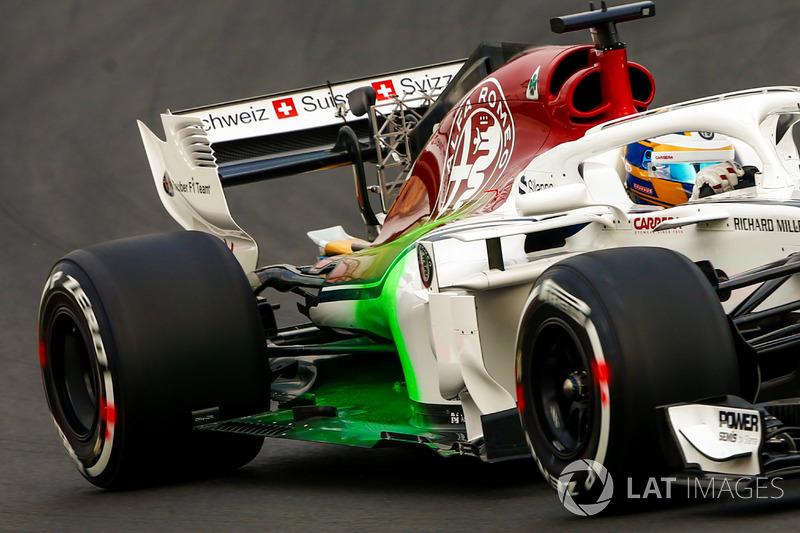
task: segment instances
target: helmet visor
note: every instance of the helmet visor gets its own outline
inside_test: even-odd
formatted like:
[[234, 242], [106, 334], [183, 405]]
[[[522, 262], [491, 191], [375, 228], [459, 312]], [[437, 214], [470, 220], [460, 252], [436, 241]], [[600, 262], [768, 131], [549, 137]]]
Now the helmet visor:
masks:
[[685, 163], [663, 164], [650, 164], [648, 167], [648, 176], [683, 183], [694, 184], [697, 173], [703, 168], [719, 162], [704, 162], [702, 163]]

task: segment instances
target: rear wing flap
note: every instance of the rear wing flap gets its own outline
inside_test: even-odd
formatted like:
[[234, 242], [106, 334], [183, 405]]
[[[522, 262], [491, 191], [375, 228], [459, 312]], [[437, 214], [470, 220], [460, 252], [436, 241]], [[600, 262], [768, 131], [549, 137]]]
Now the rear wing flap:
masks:
[[[406, 166], [419, 154], [435, 127], [463, 96], [485, 77], [517, 55], [531, 48], [527, 43], [485, 43], [480, 44], [469, 58], [334, 84], [329, 83], [300, 90], [181, 111], [174, 114], [195, 117], [201, 120], [212, 144], [224, 187], [350, 164], [352, 159], [338, 140], [341, 126], [349, 126], [365, 149], [364, 159], [383, 167], [403, 159]], [[371, 87], [375, 92], [374, 106], [366, 116], [354, 113], [349, 106], [348, 95], [363, 87]]]
[[372, 87], [375, 95], [375, 105], [379, 108], [401, 105], [421, 115], [451, 81], [464, 61], [453, 61], [420, 68], [405, 70], [333, 84], [329, 83], [300, 90], [181, 111], [174, 114], [200, 119], [212, 145], [221, 180], [224, 187], [350, 164], [350, 158], [346, 149], [337, 143], [342, 126], [349, 126], [363, 145], [370, 146], [376, 130], [368, 117], [355, 115], [348, 105], [347, 95], [362, 87]]

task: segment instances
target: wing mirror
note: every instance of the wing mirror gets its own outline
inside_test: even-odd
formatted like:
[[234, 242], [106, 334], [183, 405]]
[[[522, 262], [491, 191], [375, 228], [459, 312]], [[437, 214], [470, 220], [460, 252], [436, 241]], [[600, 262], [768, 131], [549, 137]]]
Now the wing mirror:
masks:
[[590, 198], [587, 186], [583, 183], [572, 183], [532, 192], [518, 196], [515, 201], [516, 210], [520, 216], [527, 217], [558, 213], [586, 207], [601, 206], [610, 208], [614, 215], [622, 220], [628, 220], [625, 212], [617, 206], [609, 204], [595, 202]]
[[376, 92], [374, 88], [370, 86], [365, 86], [355, 89], [346, 95], [351, 113], [355, 116], [358, 117], [366, 115], [372, 105], [376, 104]]
[[553, 187], [520, 195], [516, 199], [515, 204], [518, 213], [522, 216], [533, 216], [563, 212], [587, 206], [594, 205], [589, 199], [587, 186], [581, 182]]

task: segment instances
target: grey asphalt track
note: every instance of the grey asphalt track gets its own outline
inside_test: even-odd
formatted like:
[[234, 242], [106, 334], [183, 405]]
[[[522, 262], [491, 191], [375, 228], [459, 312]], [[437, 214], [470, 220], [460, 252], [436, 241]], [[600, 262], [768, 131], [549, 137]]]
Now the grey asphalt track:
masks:
[[[97, 490], [83, 480], [63, 450], [47, 412], [38, 367], [35, 320], [42, 285], [53, 262], [72, 249], [125, 236], [179, 229], [158, 202], [135, 123], [139, 118], [155, 128], [161, 112], [379, 73], [467, 56], [480, 40], [565, 44], [590, 42], [588, 34], [550, 35], [548, 18], [586, 9], [584, 1], [306, 1], [54, 1], [0, 0], [0, 304], [0, 531], [376, 531], [565, 531], [587, 527], [595, 531], [646, 530], [652, 531], [795, 530], [800, 519], [800, 485], [786, 481], [782, 499], [726, 499], [689, 504], [673, 502], [645, 511], [587, 521], [567, 513], [530, 463], [488, 465], [402, 449], [368, 451], [307, 443], [267, 441], [259, 457], [242, 471], [228, 477], [116, 494]], [[767, 85], [800, 85], [800, 3], [784, 1], [661, 0], [656, 19], [619, 26], [631, 59], [649, 67], [657, 81], [656, 105], [743, 88]], [[308, 263], [316, 251], [304, 231], [341, 223], [353, 234], [362, 234], [349, 172], [337, 171], [233, 189], [229, 193], [233, 215], [261, 244], [261, 263]]]

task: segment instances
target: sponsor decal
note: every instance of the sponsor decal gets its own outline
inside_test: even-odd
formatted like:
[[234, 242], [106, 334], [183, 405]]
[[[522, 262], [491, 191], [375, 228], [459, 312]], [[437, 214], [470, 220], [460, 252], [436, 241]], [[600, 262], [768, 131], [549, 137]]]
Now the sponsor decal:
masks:
[[776, 219], [775, 221], [776, 227], [778, 232], [793, 233], [800, 233], [800, 221], [792, 219]]
[[332, 109], [337, 109], [337, 106], [347, 105], [346, 96], [341, 94], [334, 94], [314, 95], [310, 94], [301, 97], [302, 109], [304, 112], [311, 113], [318, 111]]
[[421, 278], [423, 284], [425, 288], [430, 288], [432, 283], [434, 265], [431, 257], [426, 248], [422, 245], [417, 245], [417, 255]]
[[278, 119], [284, 119], [298, 116], [298, 112], [294, 102], [293, 98], [289, 97], [289, 98], [278, 99], [271, 102]]
[[719, 410], [719, 426], [721, 427], [725, 426], [729, 429], [736, 429], [746, 431], [756, 432], [759, 431], [759, 415], [751, 412], [733, 411]]
[[191, 411], [193, 427], [197, 427], [208, 424], [220, 421], [219, 407], [214, 407], [195, 411]]
[[[747, 217], [733, 217], [733, 229], [736, 231], [759, 232], [800, 233], [800, 220], [794, 219], [780, 219]], [[660, 223], [664, 221], [674, 219], [674, 217], [636, 217], [633, 222], [634, 229], [638, 231], [651, 231]], [[668, 230], [666, 233], [670, 231], [681, 231], [677, 228], [674, 230]]]
[[[320, 126], [342, 123], [342, 112], [347, 103], [346, 95], [357, 88], [372, 85], [376, 90], [378, 103], [392, 103], [391, 94], [410, 101], [425, 95], [434, 97], [449, 84], [462, 63], [454, 62], [438, 66], [407, 71], [394, 76], [357, 80], [297, 91], [275, 100], [265, 98], [216, 106], [191, 115], [201, 120], [211, 142], [219, 142], [246, 137], [279, 133]], [[289, 121], [273, 119], [295, 118]], [[411, 103], [413, 108], [421, 103]]]
[[634, 229], [640, 231], [649, 231], [651, 232], [662, 222], [675, 219], [675, 217], [668, 216], [666, 217], [636, 217], [633, 222]]
[[165, 171], [163, 178], [162, 183], [164, 190], [170, 197], [174, 197], [174, 188], [171, 180], [168, 173]]
[[715, 132], [701, 131], [697, 133], [701, 136], [700, 137], [706, 140], [713, 140], [715, 136]]
[[459, 411], [449, 411], [450, 424], [465, 424], [465, 416], [463, 412]]
[[184, 194], [198, 194], [211, 195], [211, 186], [202, 184], [196, 181], [191, 177], [189, 182], [186, 182], [169, 180], [173, 189], [171, 196], [174, 196], [174, 189]]
[[392, 96], [397, 95], [394, 85], [391, 79], [377, 81], [370, 84], [375, 89], [376, 93], [376, 101], [390, 100]]
[[445, 207], [458, 207], [477, 193], [495, 188], [512, 155], [515, 141], [515, 127], [512, 115], [500, 84], [495, 78], [488, 78], [472, 90], [455, 113], [450, 129], [445, 159], [445, 172], [450, 176], [446, 194]]
[[116, 414], [112, 376], [109, 369], [107, 353], [105, 349], [99, 322], [93, 308], [92, 302], [76, 278], [58, 269], [49, 279], [45, 286], [45, 291], [59, 288], [69, 293], [82, 312], [91, 337], [91, 343], [100, 373], [99, 394], [97, 399], [98, 403], [98, 413], [102, 428], [92, 451], [94, 461], [92, 465], [87, 467], [84, 463], [88, 459], [78, 457], [70, 442], [54, 417], [53, 418], [63, 444], [81, 472], [93, 476], [99, 475], [106, 467], [109, 461], [115, 432]]
[[526, 91], [526, 97], [531, 100], [539, 100], [538, 81], [540, 69], [540, 66], [536, 68], [536, 69], [531, 78]]
[[411, 95], [417, 93], [432, 93], [443, 90], [449, 84], [452, 79], [453, 75], [451, 74], [436, 75], [436, 76], [426, 74], [422, 79], [414, 79], [409, 77], [405, 77], [400, 80], [400, 85], [403, 89], [402, 93], [405, 95]]
[[[549, 470], [531, 447], [534, 460], [550, 485], [558, 490], [561, 501], [572, 512], [584, 516], [598, 513], [607, 506], [613, 492], [613, 483], [602, 465], [607, 451], [607, 445], [603, 443], [595, 450], [594, 458], [576, 461], [568, 465], [559, 476]], [[610, 406], [609, 370], [604, 356], [597, 330], [591, 319], [592, 311], [588, 304], [558, 285], [554, 280], [547, 278], [533, 288], [527, 304], [537, 298], [559, 309], [582, 326], [595, 352], [592, 362], [592, 373], [600, 393], [600, 408], [599, 431], [601, 435], [608, 434], [610, 421]], [[603, 488], [597, 502], [578, 506], [572, 497], [577, 494], [578, 480], [572, 478], [571, 474], [586, 472], [585, 476], [581, 474], [578, 478], [583, 478], [582, 486], [589, 491], [600, 479]], [[520, 402], [520, 409], [525, 409], [524, 404]], [[520, 360], [518, 356], [517, 363], [518, 373]], [[518, 393], [518, 397], [523, 398], [522, 394]]]
[[734, 230], [741, 231], [754, 231], [769, 232], [792, 233], [800, 233], [800, 221], [793, 219], [776, 219], [764, 218], [742, 217], [734, 217]]
[[216, 115], [210, 112], [207, 116], [201, 118], [204, 128], [207, 132], [219, 129], [251, 124], [269, 120], [266, 107], [255, 107], [251, 105], [248, 109], [225, 114]]
[[[751, 435], [738, 433], [735, 431], [720, 431], [719, 434], [718, 440], [722, 442], [737, 443], [752, 446], [757, 446], [760, 441], [760, 433], [755, 436]], [[757, 430], [747, 430], [752, 432]]]
[[529, 178], [524, 174], [520, 177], [519, 188], [519, 194], [525, 194], [539, 191], [555, 187], [553, 183], [537, 183], [536, 178]]
[[652, 161], [657, 161], [674, 160], [674, 156], [669, 154], [661, 154], [657, 152], [654, 152], [652, 156]]
[[591, 315], [591, 308], [582, 300], [574, 296], [565, 290], [551, 279], [547, 279], [538, 287], [538, 295], [541, 300], [550, 304], [556, 307], [568, 315], [581, 325], [585, 325], [589, 316]]
[[734, 229], [741, 231], [752, 231], [775, 232], [775, 220], [763, 218], [734, 217]]
[[644, 194], [653, 195], [655, 194], [653, 189], [642, 185], [638, 183], [634, 182], [633, 184], [633, 188], [638, 191], [644, 193]]

